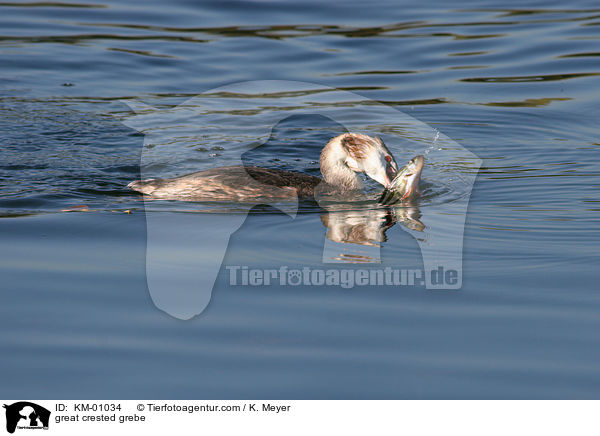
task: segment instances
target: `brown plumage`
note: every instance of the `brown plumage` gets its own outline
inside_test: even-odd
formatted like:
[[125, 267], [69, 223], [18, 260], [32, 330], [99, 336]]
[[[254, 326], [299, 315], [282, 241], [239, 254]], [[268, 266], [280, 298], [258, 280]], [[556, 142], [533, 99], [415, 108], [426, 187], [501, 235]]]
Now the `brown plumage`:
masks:
[[153, 179], [132, 182], [128, 186], [132, 189], [158, 199], [175, 199], [191, 201], [235, 201], [244, 202], [250, 200], [258, 200], [268, 198], [292, 198], [296, 196], [305, 198], [313, 195], [315, 187], [322, 182], [321, 178], [305, 174], [281, 170], [257, 167], [230, 166], [206, 170], [171, 179]]
[[369, 150], [369, 143], [362, 138], [355, 135], [350, 136], [346, 136], [341, 139], [341, 144], [344, 149], [355, 159], [364, 159], [366, 155]]

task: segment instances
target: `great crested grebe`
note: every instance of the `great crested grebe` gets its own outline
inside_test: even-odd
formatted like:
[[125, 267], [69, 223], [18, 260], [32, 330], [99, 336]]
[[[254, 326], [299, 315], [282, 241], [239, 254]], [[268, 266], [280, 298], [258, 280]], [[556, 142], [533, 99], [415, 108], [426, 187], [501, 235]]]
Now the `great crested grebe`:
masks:
[[397, 165], [392, 155], [380, 138], [356, 133], [345, 133], [331, 139], [322, 150], [320, 158], [320, 167], [323, 179], [306, 174], [282, 170], [257, 167], [231, 166], [211, 169], [169, 179], [150, 179], [131, 182], [127, 187], [156, 199], [195, 201], [226, 201], [245, 202], [269, 198], [314, 197], [316, 187], [320, 184], [318, 192], [339, 193], [363, 189], [363, 183], [357, 173], [364, 173], [387, 188], [398, 171]]

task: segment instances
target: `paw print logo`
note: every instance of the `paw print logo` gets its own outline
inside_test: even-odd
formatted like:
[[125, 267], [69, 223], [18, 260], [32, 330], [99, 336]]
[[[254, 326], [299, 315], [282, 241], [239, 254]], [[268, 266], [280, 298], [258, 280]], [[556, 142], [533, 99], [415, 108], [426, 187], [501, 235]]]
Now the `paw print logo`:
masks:
[[[400, 164], [418, 154], [426, 154], [432, 138], [436, 137], [438, 149], [426, 157], [426, 168], [438, 168], [450, 185], [446, 188], [455, 196], [446, 202], [427, 205], [427, 210], [421, 210], [423, 222], [402, 228], [415, 237], [421, 249], [427, 288], [457, 289], [462, 286], [462, 250], [464, 225], [469, 197], [481, 160], [458, 144], [429, 126], [391, 107], [350, 92], [327, 87], [319, 84], [291, 81], [252, 81], [232, 84], [210, 90], [167, 110], [159, 110], [140, 102], [124, 101], [136, 114], [123, 120], [124, 124], [144, 134], [144, 144], [141, 155], [141, 179], [169, 178], [218, 167], [243, 165], [241, 155], [267, 141], [274, 126], [290, 116], [323, 116], [343, 126], [346, 131], [379, 134], [373, 126], [393, 126], [402, 132], [403, 137], [418, 138], [418, 146], [407, 153], [400, 143], [385, 142]], [[147, 229], [146, 266], [147, 284], [152, 300], [158, 308], [179, 319], [189, 319], [201, 313], [208, 305], [232, 234], [242, 226], [248, 214], [236, 209], [236, 213], [172, 213], [168, 206], [144, 196]], [[366, 253], [346, 253], [357, 233], [347, 230], [356, 228], [370, 240], [383, 240], [378, 223], [387, 223], [386, 217], [375, 217], [358, 227], [353, 217], [341, 217], [331, 215], [328, 239], [324, 233], [316, 236], [324, 239], [323, 263], [332, 263], [344, 258], [356, 259]], [[431, 281], [428, 273], [441, 267], [458, 271], [458, 279], [451, 285]], [[279, 203], [271, 205], [295, 218], [298, 207], [297, 198], [291, 198], [284, 207]], [[380, 244], [361, 245], [359, 250], [370, 250], [366, 257], [380, 259]], [[300, 271], [289, 271], [288, 282], [294, 285], [301, 283]], [[198, 212], [196, 207], [173, 202], [186, 211]]]
[[301, 284], [302, 283], [302, 279], [300, 270], [289, 270], [288, 272], [287, 283], [293, 286], [296, 286]]

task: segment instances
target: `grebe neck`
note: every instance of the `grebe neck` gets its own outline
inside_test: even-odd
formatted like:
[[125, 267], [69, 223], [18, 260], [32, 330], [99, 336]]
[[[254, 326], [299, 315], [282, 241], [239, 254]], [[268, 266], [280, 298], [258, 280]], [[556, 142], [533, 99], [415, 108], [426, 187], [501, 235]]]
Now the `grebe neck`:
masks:
[[323, 178], [327, 184], [338, 187], [344, 190], [353, 190], [362, 188], [363, 184], [356, 172], [349, 168], [346, 162], [348, 155], [342, 146], [338, 136], [328, 142], [322, 151], [320, 158], [320, 167]]

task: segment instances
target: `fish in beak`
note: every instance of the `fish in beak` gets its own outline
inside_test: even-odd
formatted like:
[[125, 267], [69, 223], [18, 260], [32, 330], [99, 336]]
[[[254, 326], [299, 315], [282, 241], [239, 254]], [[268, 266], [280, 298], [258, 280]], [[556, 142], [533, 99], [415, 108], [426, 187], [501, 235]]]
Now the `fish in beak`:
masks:
[[390, 204], [399, 201], [410, 199], [419, 193], [418, 188], [424, 163], [424, 156], [420, 155], [410, 160], [408, 164], [398, 171], [395, 176], [386, 187], [379, 200], [379, 203], [384, 204]]

